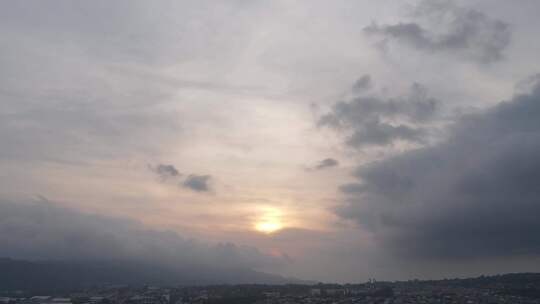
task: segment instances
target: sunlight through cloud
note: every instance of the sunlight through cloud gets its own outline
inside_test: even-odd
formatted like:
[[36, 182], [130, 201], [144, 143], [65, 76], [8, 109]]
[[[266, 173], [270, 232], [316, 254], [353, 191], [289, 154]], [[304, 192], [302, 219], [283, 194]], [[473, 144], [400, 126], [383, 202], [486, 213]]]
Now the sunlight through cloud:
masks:
[[258, 218], [255, 223], [255, 230], [263, 233], [270, 234], [276, 232], [284, 227], [282, 220], [282, 212], [275, 208], [271, 207], [267, 207], [261, 209], [261, 214]]

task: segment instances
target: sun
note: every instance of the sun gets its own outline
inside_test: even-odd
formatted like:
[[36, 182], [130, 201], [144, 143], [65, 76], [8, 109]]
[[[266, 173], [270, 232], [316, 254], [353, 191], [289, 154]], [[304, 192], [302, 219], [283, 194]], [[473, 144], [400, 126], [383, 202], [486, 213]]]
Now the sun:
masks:
[[265, 222], [260, 222], [255, 225], [255, 228], [257, 231], [265, 233], [270, 234], [279, 230], [283, 228], [283, 226], [280, 222], [276, 221], [272, 222], [273, 221], [269, 221]]
[[284, 225], [282, 221], [283, 212], [281, 210], [271, 207], [264, 207], [266, 208], [261, 208], [261, 212], [254, 224], [255, 231], [261, 232], [267, 234], [271, 234], [275, 232], [284, 228]]

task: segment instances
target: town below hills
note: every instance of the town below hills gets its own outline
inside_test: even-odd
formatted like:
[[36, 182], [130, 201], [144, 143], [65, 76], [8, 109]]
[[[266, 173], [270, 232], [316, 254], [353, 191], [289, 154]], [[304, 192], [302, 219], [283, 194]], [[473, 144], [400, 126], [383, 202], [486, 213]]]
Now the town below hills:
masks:
[[224, 268], [214, 274], [210, 269], [199, 268], [200, 273], [195, 274], [196, 268], [187, 269], [182, 273], [161, 268], [155, 269], [150, 265], [114, 262], [24, 261], [2, 258], [0, 262], [0, 304], [204, 304], [296, 304], [350, 304], [457, 303], [470, 304], [479, 303], [492, 304], [505, 303], [540, 304], [540, 273], [518, 273], [478, 277], [435, 280], [416, 280], [388, 282], [371, 280], [365, 283], [355, 284], [333, 284], [308, 282], [255, 272], [228, 269], [228, 274]]

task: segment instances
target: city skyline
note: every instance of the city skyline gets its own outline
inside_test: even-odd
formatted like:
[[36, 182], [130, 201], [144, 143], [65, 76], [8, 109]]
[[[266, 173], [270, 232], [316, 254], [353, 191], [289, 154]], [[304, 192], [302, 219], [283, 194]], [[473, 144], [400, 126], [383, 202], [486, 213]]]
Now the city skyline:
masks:
[[518, 272], [540, 272], [540, 76], [539, 1], [529, 0], [309, 1], [197, 1], [70, 1], [5, 1], [0, 4], [0, 240], [0, 256], [20, 260], [114, 260], [137, 261], [190, 271], [252, 271], [301, 280], [329, 282], [363, 282], [371, 278], [383, 280], [434, 279]]

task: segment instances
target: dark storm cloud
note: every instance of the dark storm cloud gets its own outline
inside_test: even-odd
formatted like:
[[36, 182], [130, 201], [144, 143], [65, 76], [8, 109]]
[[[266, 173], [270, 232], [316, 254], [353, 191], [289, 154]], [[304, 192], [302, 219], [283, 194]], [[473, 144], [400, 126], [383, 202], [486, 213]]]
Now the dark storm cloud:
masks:
[[411, 88], [409, 94], [403, 97], [386, 99], [377, 97], [365, 96], [356, 97], [349, 101], [342, 101], [335, 104], [330, 113], [323, 116], [319, 119], [318, 126], [326, 126], [348, 133], [347, 143], [352, 147], [359, 148], [366, 146], [382, 146], [389, 145], [399, 140], [418, 143], [422, 143], [428, 134], [428, 130], [421, 125], [434, 117], [439, 106], [439, 102], [435, 99], [428, 96], [426, 90], [418, 84], [414, 84]]
[[[416, 8], [414, 15], [423, 20], [427, 20], [429, 24], [425, 26], [415, 22], [402, 22], [391, 25], [378, 25], [374, 23], [364, 29], [365, 33], [382, 37], [404, 43], [421, 50], [436, 52], [445, 52], [457, 54], [483, 63], [491, 63], [502, 59], [504, 51], [510, 43], [511, 33], [509, 25], [503, 21], [492, 18], [479, 11], [458, 6], [452, 1], [440, 0], [434, 1], [422, 1]], [[437, 31], [433, 28], [443, 25], [442, 29]]]
[[340, 162], [335, 159], [331, 158], [327, 158], [322, 160], [314, 167], [314, 169], [319, 170], [325, 169], [338, 166]]
[[45, 201], [37, 203], [13, 203], [0, 198], [0, 256], [20, 259], [119, 260], [140, 261], [173, 268], [184, 269], [188, 266], [199, 265], [206, 267], [237, 269], [248, 269], [272, 265], [276, 266], [287, 261], [261, 254], [256, 248], [235, 245], [230, 243], [211, 245], [191, 239], [184, 239], [174, 232], [151, 230], [140, 223], [133, 220], [87, 214], [53, 205]]
[[185, 187], [197, 192], [207, 192], [211, 191], [209, 183], [211, 179], [211, 175], [202, 175], [190, 174], [183, 183], [182, 185]]
[[436, 145], [409, 151], [403, 154], [358, 168], [355, 175], [360, 181], [355, 184], [344, 185], [341, 190], [346, 194], [347, 202], [336, 211], [341, 217], [354, 220], [371, 231], [384, 248], [402, 256], [444, 258], [523, 256], [540, 254], [540, 186], [540, 119], [540, 86], [538, 82], [532, 92], [516, 96], [510, 101], [502, 103], [484, 112], [461, 117], [451, 129], [447, 140]]

